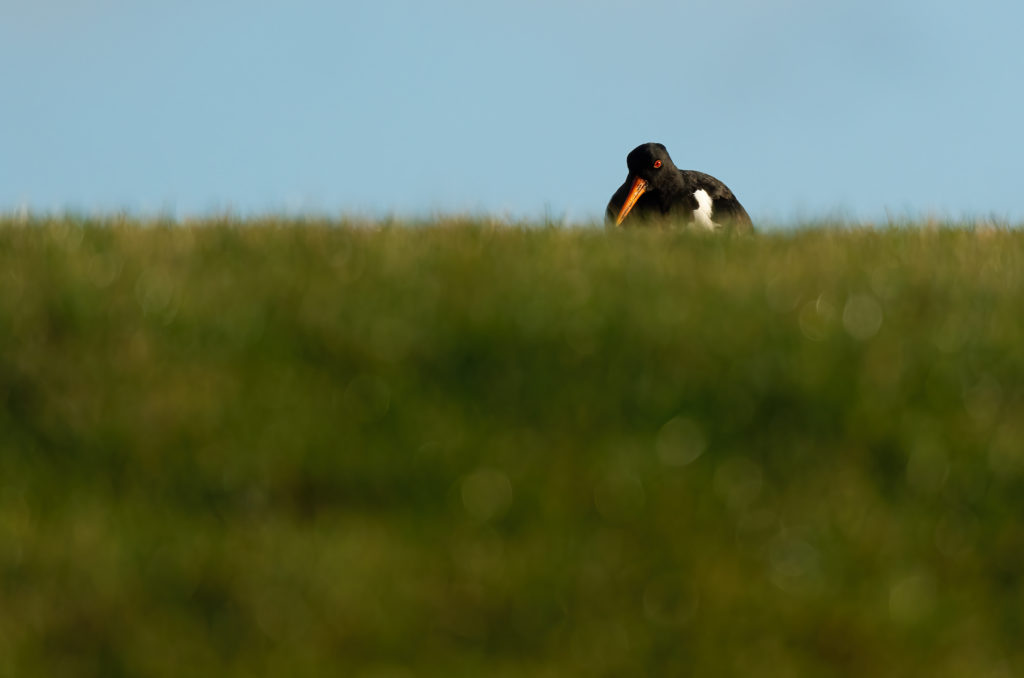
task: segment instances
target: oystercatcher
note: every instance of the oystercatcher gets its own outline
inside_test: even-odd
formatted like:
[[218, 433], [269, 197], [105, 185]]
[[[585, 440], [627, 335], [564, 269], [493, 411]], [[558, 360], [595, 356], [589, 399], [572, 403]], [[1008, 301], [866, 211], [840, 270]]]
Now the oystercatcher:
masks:
[[740, 232], [749, 232], [754, 229], [750, 217], [730, 189], [718, 179], [702, 172], [677, 169], [663, 144], [657, 143], [645, 143], [636, 148], [627, 155], [628, 177], [613, 195], [606, 210], [606, 220], [618, 226], [635, 224], [644, 221], [673, 220], [711, 231], [730, 228]]

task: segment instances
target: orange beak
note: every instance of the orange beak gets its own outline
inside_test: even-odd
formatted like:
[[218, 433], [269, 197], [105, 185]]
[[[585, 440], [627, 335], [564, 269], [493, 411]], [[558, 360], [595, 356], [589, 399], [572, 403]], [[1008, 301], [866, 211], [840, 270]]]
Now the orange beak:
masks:
[[628, 196], [622, 206], [616, 218], [616, 225], [619, 227], [635, 204], [648, 188], [648, 183], [643, 179], [638, 177], [635, 181]]

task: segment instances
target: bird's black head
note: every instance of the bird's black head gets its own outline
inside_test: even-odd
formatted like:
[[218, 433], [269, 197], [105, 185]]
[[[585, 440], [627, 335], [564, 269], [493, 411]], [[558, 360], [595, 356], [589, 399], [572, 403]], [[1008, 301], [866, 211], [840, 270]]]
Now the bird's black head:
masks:
[[618, 209], [615, 219], [615, 224], [620, 226], [641, 197], [645, 194], [663, 197], [672, 194], [674, 186], [680, 182], [680, 176], [664, 145], [657, 143], [646, 143], [635, 148], [627, 155], [627, 165], [629, 169], [629, 176], [625, 185], [630, 187]]
[[657, 143], [645, 143], [632, 150], [627, 157], [627, 166], [631, 175], [642, 178], [654, 187], [662, 182], [658, 180], [664, 177], [670, 177], [674, 174], [675, 166], [664, 145]]

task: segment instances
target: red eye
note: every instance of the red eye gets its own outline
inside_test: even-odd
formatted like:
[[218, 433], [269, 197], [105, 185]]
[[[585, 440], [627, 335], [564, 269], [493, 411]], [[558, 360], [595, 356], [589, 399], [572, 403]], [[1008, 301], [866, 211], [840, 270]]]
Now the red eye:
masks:
[[662, 166], [662, 162], [660, 160], [656, 160], [653, 165], [654, 168], [657, 169], [661, 167]]

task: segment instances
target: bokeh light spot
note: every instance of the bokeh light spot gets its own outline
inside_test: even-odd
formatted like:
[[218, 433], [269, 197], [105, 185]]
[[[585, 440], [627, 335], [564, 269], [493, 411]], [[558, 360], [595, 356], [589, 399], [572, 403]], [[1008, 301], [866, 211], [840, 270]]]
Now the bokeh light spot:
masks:
[[677, 415], [664, 424], [657, 435], [655, 446], [658, 458], [665, 465], [678, 467], [690, 464], [702, 455], [706, 450], [707, 442], [704, 434], [699, 424], [690, 418]]
[[461, 494], [463, 505], [466, 511], [475, 521], [483, 523], [499, 517], [505, 513], [513, 501], [513, 490], [510, 480], [503, 471], [493, 468], [480, 468], [463, 477], [461, 484]]
[[881, 306], [872, 296], [864, 294], [857, 294], [849, 297], [844, 307], [842, 318], [843, 325], [848, 334], [857, 340], [864, 341], [873, 337], [877, 334], [883, 323], [883, 312]]

